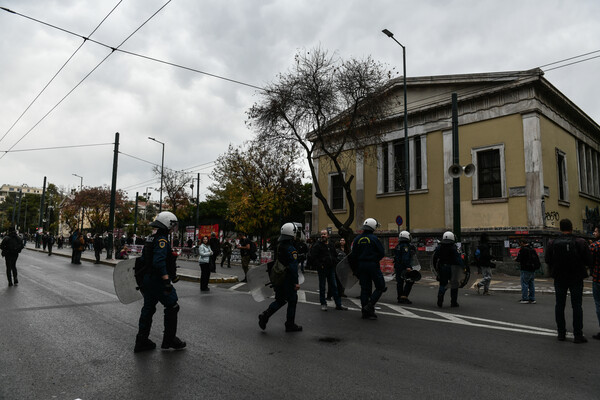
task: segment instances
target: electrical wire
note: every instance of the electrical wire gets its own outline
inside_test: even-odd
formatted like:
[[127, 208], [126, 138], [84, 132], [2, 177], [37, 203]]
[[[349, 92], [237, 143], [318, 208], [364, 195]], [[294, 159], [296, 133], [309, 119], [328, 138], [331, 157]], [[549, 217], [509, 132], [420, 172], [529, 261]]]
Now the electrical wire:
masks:
[[45, 150], [50, 150], [61, 149], [72, 148], [93, 147], [97, 146], [114, 145], [114, 143], [97, 143], [99, 144], [94, 144], [74, 145], [62, 146], [58, 146], [39, 148], [24, 149], [10, 150], [5, 150], [7, 151], [1, 150], [0, 152], [6, 153], [11, 152], [11, 153], [20, 152], [36, 151]]
[[[169, 0], [162, 6], [127, 37], [115, 48], [110, 48], [113, 50], [86, 75], [84, 77], [77, 85], [73, 88], [54, 106], [31, 128], [15, 143], [9, 148], [9, 152], [32, 131], [74, 91], [78, 87], [102, 64], [120, 47], [126, 42], [147, 23], [173, 0]], [[0, 156], [0, 160], [7, 154], [6, 152]], [[2, 7], [3, 10], [11, 11]], [[18, 14], [13, 11], [12, 13]]]
[[[54, 75], [46, 84], [33, 100], [29, 104], [21, 114], [0, 139], [0, 143], [21, 119], [30, 108], [44, 92], [48, 87], [84, 45], [86, 41], [86, 38], [73, 53], [65, 62]], [[104, 22], [114, 11], [121, 3], [124, 0], [120, 0], [106, 16], [102, 20], [93, 30], [87, 37], [91, 37], [99, 28]], [[3, 7], [1, 8], [7, 10]]]
[[58, 30], [83, 39], [107, 48], [114, 52], [116, 51], [133, 56], [156, 62], [193, 72], [205, 75], [237, 84], [264, 91], [267, 89], [237, 80], [186, 66], [179, 64], [163, 60], [153, 57], [125, 50], [119, 48], [120, 46], [116, 48], [82, 35], [57, 26], [2, 7], [0, 8], [6, 11], [22, 17]]

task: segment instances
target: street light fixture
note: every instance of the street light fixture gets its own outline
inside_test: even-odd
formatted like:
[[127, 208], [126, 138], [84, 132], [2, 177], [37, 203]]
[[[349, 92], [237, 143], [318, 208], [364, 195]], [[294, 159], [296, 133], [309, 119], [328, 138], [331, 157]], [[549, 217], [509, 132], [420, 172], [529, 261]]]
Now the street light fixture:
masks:
[[406, 75], [406, 48], [399, 41], [395, 39], [393, 33], [386, 29], [383, 29], [382, 32], [393, 40], [402, 47], [403, 53], [403, 77], [404, 99], [404, 135], [405, 157], [405, 190], [406, 212], [406, 230], [410, 232], [410, 218], [409, 195], [410, 184], [409, 179], [410, 175], [409, 170], [410, 163], [409, 162], [408, 130], [407, 127], [407, 98]]
[[159, 209], [159, 213], [162, 212], [162, 198], [163, 188], [164, 168], [164, 151], [165, 145], [163, 142], [159, 141], [154, 138], [150, 137], [147, 138], [158, 143], [162, 145], [162, 151], [161, 172], [161, 179], [160, 196]]
[[[83, 177], [77, 174], [73, 173], [72, 175], [80, 178], [80, 192], [82, 191], [83, 183]], [[81, 232], [83, 232], [83, 227], [84, 209], [82, 204], [81, 226]]]

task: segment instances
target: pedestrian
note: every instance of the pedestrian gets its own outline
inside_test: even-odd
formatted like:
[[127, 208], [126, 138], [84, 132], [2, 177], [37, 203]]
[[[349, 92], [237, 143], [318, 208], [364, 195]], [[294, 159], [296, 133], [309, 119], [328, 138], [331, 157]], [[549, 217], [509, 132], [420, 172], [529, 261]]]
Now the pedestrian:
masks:
[[9, 287], [14, 285], [18, 285], [19, 281], [18, 280], [16, 264], [19, 254], [24, 247], [22, 239], [18, 235], [14, 227], [10, 226], [8, 230], [8, 235], [3, 238], [0, 244], [1, 255], [5, 258], [6, 268], [6, 273]]
[[[596, 226], [593, 233], [595, 240], [590, 246], [590, 250], [592, 259], [591, 266], [591, 273], [593, 281], [592, 286], [593, 296], [595, 304], [597, 318], [600, 326], [600, 231], [600, 227]], [[591, 337], [595, 339], [600, 340], [600, 332]]]
[[61, 234], [58, 238], [57, 243], [58, 249], [62, 249], [64, 244], [64, 236]]
[[303, 240], [298, 240], [296, 244], [297, 249], [299, 258], [299, 267], [303, 274], [305, 272], [305, 268], [306, 262], [308, 255], [308, 247], [305, 241]]
[[224, 262], [227, 261], [227, 268], [231, 268], [231, 263], [232, 245], [230, 241], [226, 239], [225, 241], [224, 239], [222, 246], [221, 245], [222, 251], [222, 256], [220, 265], [223, 269]]
[[[351, 266], [358, 276], [361, 288], [360, 298], [362, 309], [362, 319], [377, 319], [375, 312], [375, 305], [383, 293], [387, 290], [379, 262], [384, 257], [385, 253], [384, 249], [381, 243], [374, 233], [379, 226], [378, 222], [373, 218], [367, 218], [364, 222], [362, 228], [363, 232], [354, 239], [351, 252], [348, 257]], [[373, 292], [373, 283], [376, 289]]]
[[247, 282], [247, 273], [249, 268], [251, 247], [250, 241], [244, 233], [239, 233], [238, 237], [239, 239], [239, 243], [237, 247], [240, 251], [241, 258], [241, 262], [245, 277], [242, 282]]
[[401, 304], [413, 304], [408, 298], [415, 280], [409, 278], [406, 274], [412, 271], [412, 261], [416, 254], [416, 250], [414, 246], [411, 245], [411, 234], [405, 230], [399, 233], [399, 240], [398, 244], [394, 250], [394, 266], [397, 285], [397, 301]]
[[474, 285], [479, 295], [482, 287], [483, 289], [483, 295], [490, 295], [489, 289], [492, 277], [492, 269], [495, 265], [492, 260], [489, 243], [489, 238], [487, 233], [482, 233], [479, 244], [475, 252], [475, 258], [478, 269], [482, 275], [482, 279]]
[[95, 264], [99, 264], [100, 262], [101, 253], [104, 246], [104, 240], [100, 234], [96, 234], [94, 237], [93, 245], [94, 247], [95, 261], [96, 259]]
[[335, 268], [337, 264], [337, 252], [334, 245], [329, 239], [329, 235], [327, 230], [320, 231], [320, 240], [313, 245], [310, 255], [311, 259], [311, 265], [317, 269], [319, 282], [319, 296], [322, 311], [327, 311], [326, 294], [326, 283], [329, 283], [334, 301], [336, 310], [347, 310], [347, 307], [342, 306], [341, 299], [337, 290], [337, 286], [335, 278]]
[[79, 229], [76, 229], [73, 234], [71, 239], [72, 251], [72, 264], [81, 264], [81, 255], [84, 249], [85, 243], [84, 238]]
[[42, 235], [42, 243], [43, 251], [46, 251], [48, 237], [47, 232], [44, 232]]
[[177, 337], [177, 315], [179, 311], [178, 298], [176, 291], [171, 282], [167, 269], [167, 265], [170, 261], [168, 257], [172, 257], [172, 251], [168, 238], [169, 233], [176, 230], [178, 221], [174, 214], [167, 211], [160, 212], [150, 225], [158, 229], [155, 234], [147, 237], [140, 261], [143, 268], [143, 273], [140, 272], [142, 283], [140, 289], [144, 300], [139, 320], [139, 327], [133, 352], [138, 352], [155, 349], [157, 345], [149, 337], [151, 329], [153, 316], [156, 310], [156, 305], [159, 301], [164, 307], [164, 330], [161, 348], [166, 349], [172, 348], [178, 350], [186, 347], [186, 343]]
[[54, 243], [55, 243], [55, 238], [53, 234], [51, 233], [48, 234], [47, 242], [48, 252], [48, 256], [51, 256]]
[[221, 251], [220, 249], [221, 247], [219, 239], [216, 236], [215, 232], [212, 232], [211, 235], [209, 242], [210, 249], [212, 250], [212, 253], [210, 257], [210, 271], [214, 273], [216, 273], [216, 258], [220, 255]]
[[455, 236], [451, 231], [447, 231], [443, 235], [441, 243], [435, 249], [432, 261], [438, 274], [439, 285], [437, 306], [441, 308], [443, 304], [445, 293], [447, 289], [448, 282], [450, 282], [451, 288], [451, 307], [459, 307], [458, 301], [459, 275], [464, 268], [464, 262], [456, 247], [455, 240]]
[[520, 241], [520, 249], [516, 259], [520, 266], [520, 277], [522, 293], [520, 304], [536, 304], [535, 295], [535, 273], [541, 266], [541, 264], [537, 253], [523, 237]]
[[566, 338], [566, 330], [565, 311], [567, 292], [570, 292], [573, 312], [573, 325], [574, 343], [584, 343], [588, 341], [583, 334], [583, 310], [582, 306], [583, 286], [583, 281], [588, 275], [585, 266], [590, 264], [589, 248], [585, 240], [574, 236], [572, 222], [568, 219], [563, 219], [559, 221], [560, 236], [548, 242], [545, 254], [545, 261], [549, 265], [551, 275], [554, 279], [555, 295], [556, 299], [555, 310], [555, 317], [558, 334], [557, 339], [563, 342]]
[[200, 291], [209, 291], [208, 282], [209, 284], [211, 269], [210, 260], [213, 253], [212, 249], [211, 249], [208, 236], [203, 236], [202, 239], [201, 244], [199, 247], [199, 263], [201, 272], [200, 281]]
[[287, 309], [285, 327], [285, 332], [297, 332], [302, 331], [302, 326], [295, 324], [296, 309], [298, 298], [297, 292], [300, 287], [298, 279], [298, 254], [293, 245], [297, 232], [297, 228], [294, 223], [286, 223], [281, 228], [274, 259], [286, 267], [285, 277], [280, 284], [274, 286], [275, 294], [275, 299], [264, 312], [258, 316], [260, 329], [265, 330], [270, 317], [278, 310], [287, 303]]

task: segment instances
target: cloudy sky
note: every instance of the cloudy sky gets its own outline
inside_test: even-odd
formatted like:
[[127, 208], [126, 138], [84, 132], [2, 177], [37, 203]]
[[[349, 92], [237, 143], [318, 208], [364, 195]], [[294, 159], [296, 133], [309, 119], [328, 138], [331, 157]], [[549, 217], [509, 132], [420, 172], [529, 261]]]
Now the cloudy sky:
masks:
[[[344, 58], [369, 56], [402, 71], [402, 49], [380, 31], [387, 27], [407, 49], [407, 77], [530, 69], [600, 50], [599, 0], [508, 0], [502, 1], [380, 0], [122, 0], [0, 0], [0, 6], [86, 37], [111, 13], [90, 38], [116, 48], [160, 8], [166, 6], [122, 45], [121, 49], [240, 82], [233, 82], [116, 52], [87, 41], [18, 122], [14, 123], [81, 44], [83, 39], [0, 9], [0, 183], [42, 187], [43, 178], [67, 189], [79, 186], [81, 180], [71, 174], [83, 175], [84, 186], [111, 185], [113, 145], [26, 151], [17, 150], [113, 143], [116, 132], [120, 132], [118, 187], [132, 194], [161, 186], [152, 173], [152, 163], [161, 164], [161, 144], [148, 140], [149, 136], [165, 143], [165, 167], [201, 174], [201, 199], [206, 195], [212, 163], [230, 144], [239, 145], [253, 135], [245, 126], [246, 112], [261, 94], [254, 86], [262, 87], [291, 66], [296, 52], [319, 46]], [[560, 63], [545, 68], [545, 77], [592, 118], [600, 123], [600, 57], [549, 71]], [[600, 51], [571, 61], [600, 56]]]

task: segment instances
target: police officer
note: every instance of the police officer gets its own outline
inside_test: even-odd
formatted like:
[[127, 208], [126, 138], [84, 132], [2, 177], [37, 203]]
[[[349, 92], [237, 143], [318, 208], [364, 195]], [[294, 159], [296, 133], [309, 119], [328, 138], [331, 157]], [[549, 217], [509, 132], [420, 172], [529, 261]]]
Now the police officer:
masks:
[[187, 344], [176, 336], [177, 326], [177, 315], [179, 308], [177, 294], [171, 283], [176, 277], [169, 265], [173, 261], [169, 257], [173, 257], [171, 247], [168, 240], [168, 234], [177, 227], [177, 218], [172, 212], [164, 211], [157, 215], [156, 219], [150, 225], [158, 229], [156, 233], [147, 238], [141, 258], [144, 266], [142, 282], [140, 289], [143, 295], [144, 301], [139, 321], [139, 327], [134, 352], [138, 352], [155, 349], [156, 344], [149, 339], [153, 316], [156, 310], [156, 305], [159, 301], [165, 308], [164, 313], [164, 334], [161, 349], [183, 349]]
[[288, 305], [285, 326], [285, 332], [297, 332], [302, 331], [302, 327], [295, 324], [296, 307], [298, 299], [297, 292], [300, 286], [298, 282], [298, 254], [293, 244], [297, 231], [297, 227], [292, 223], [287, 223], [282, 226], [275, 255], [277, 261], [288, 267], [285, 278], [280, 285], [274, 286], [275, 294], [275, 299], [264, 312], [258, 316], [260, 329], [264, 330], [270, 317], [278, 310], [287, 303]]
[[[379, 262], [383, 258], [385, 254], [384, 248], [379, 240], [373, 233], [379, 225], [375, 219], [371, 218], [367, 218], [362, 225], [363, 232], [354, 239], [351, 252], [349, 256], [350, 264], [358, 276], [361, 288], [361, 293], [360, 297], [362, 308], [362, 319], [377, 319], [375, 312], [375, 305], [383, 293], [387, 290]], [[371, 290], [374, 283], [375, 291]]]
[[415, 254], [415, 248], [411, 244], [411, 237], [408, 231], [405, 230], [399, 233], [399, 242], [394, 251], [394, 266], [397, 284], [397, 297], [398, 303], [405, 304], [413, 304], [408, 298], [415, 280], [410, 278], [410, 274], [412, 270], [412, 260]]
[[438, 273], [439, 285], [437, 305], [443, 307], [444, 296], [447, 288], [449, 280], [451, 284], [451, 307], [458, 307], [459, 305], [457, 301], [459, 284], [459, 274], [465, 268], [464, 263], [456, 247], [455, 240], [455, 236], [452, 232], [448, 231], [443, 234], [441, 243], [437, 247], [434, 252], [433, 259], [433, 263]]

